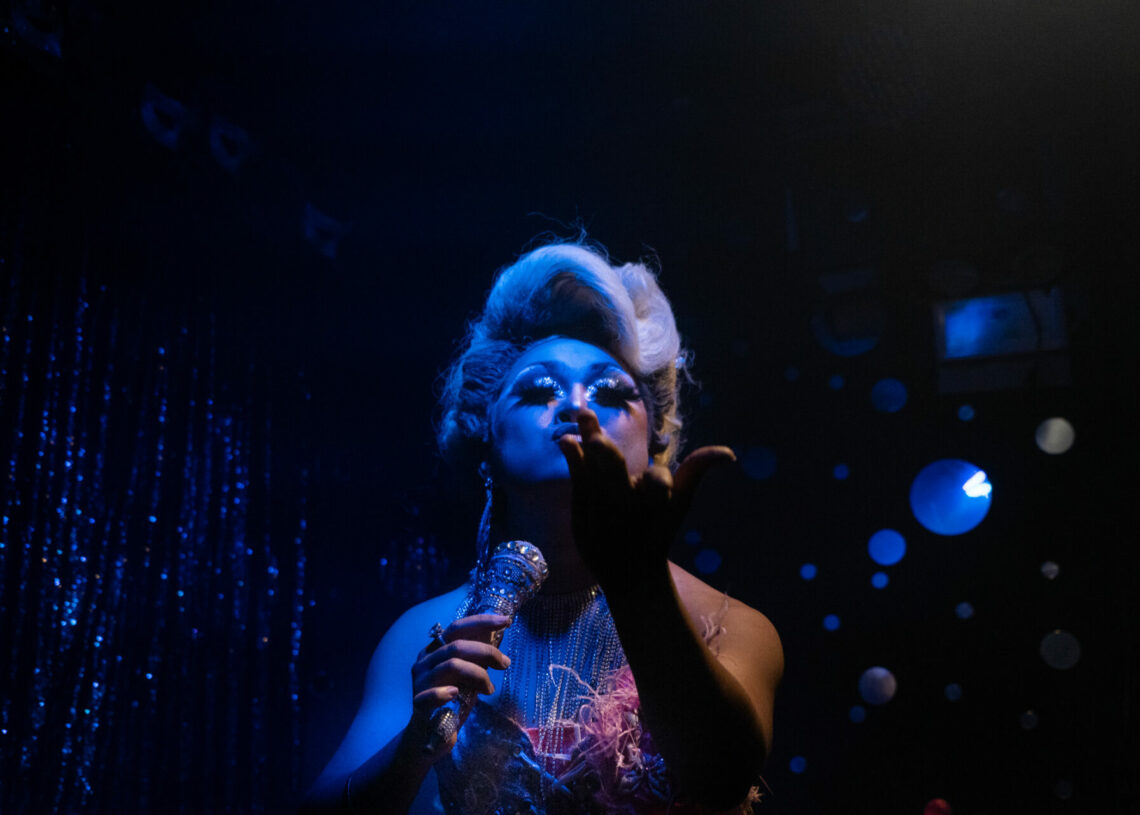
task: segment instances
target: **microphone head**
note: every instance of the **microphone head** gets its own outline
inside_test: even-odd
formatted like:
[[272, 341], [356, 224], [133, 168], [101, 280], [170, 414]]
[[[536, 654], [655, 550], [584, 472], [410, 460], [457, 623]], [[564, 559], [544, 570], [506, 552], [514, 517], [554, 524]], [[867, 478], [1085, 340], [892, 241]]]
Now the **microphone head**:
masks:
[[477, 599], [477, 607], [472, 609], [470, 613], [494, 613], [513, 616], [520, 607], [537, 593], [548, 574], [548, 567], [542, 554], [537, 547], [527, 541], [515, 540], [499, 543], [493, 550], [488, 560], [487, 567], [478, 574], [474, 594]]

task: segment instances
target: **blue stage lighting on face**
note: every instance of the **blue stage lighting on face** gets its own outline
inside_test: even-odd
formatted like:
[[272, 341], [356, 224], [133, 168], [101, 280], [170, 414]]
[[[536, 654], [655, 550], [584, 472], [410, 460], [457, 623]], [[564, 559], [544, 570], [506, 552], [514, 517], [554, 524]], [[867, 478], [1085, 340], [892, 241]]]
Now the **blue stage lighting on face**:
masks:
[[909, 499], [914, 516], [925, 528], [937, 534], [948, 536], [962, 534], [972, 529], [980, 523], [989, 511], [992, 488], [984, 471], [965, 461], [954, 459], [940, 459], [924, 467], [912, 482]]
[[881, 529], [874, 533], [868, 541], [868, 551], [871, 558], [875, 563], [886, 566], [898, 563], [906, 553], [906, 541], [900, 533], [892, 529]]

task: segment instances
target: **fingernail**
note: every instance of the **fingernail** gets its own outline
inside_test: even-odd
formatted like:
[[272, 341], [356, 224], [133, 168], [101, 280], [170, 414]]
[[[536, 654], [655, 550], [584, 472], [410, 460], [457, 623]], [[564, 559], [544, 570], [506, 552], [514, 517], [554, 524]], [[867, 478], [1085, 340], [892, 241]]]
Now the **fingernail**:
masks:
[[459, 694], [459, 689], [456, 687], [450, 687], [447, 692], [447, 696], [451, 699], [455, 699]]
[[509, 657], [505, 656], [503, 658], [504, 669], [510, 666], [511, 664], [511, 660]]

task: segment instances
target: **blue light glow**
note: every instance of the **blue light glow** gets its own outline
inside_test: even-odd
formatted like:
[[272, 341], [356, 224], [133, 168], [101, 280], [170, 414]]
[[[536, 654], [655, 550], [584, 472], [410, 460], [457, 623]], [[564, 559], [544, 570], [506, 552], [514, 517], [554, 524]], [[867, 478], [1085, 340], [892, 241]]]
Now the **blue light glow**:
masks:
[[817, 568], [814, 564], [806, 563], [800, 567], [800, 575], [803, 580], [809, 581], [815, 578], [817, 574]]
[[941, 459], [930, 464], [921, 470], [912, 483], [909, 497], [912, 510], [916, 518], [925, 528], [939, 535], [952, 536], [970, 531], [984, 519], [990, 508], [992, 488], [984, 472], [974, 465], [958, 459]]
[[860, 705], [854, 705], [849, 710], [848, 715], [851, 722], [858, 724], [864, 722], [866, 719], [866, 709]]
[[712, 549], [704, 549], [697, 554], [694, 562], [697, 570], [703, 574], [711, 574], [719, 569], [722, 561], [721, 555], [716, 551]]
[[800, 774], [804, 772], [806, 768], [806, 759], [802, 756], [794, 756], [789, 763], [789, 769], [796, 774]]
[[971, 421], [975, 416], [975, 409], [970, 404], [962, 404], [957, 411], [958, 418], [963, 421]]
[[848, 477], [850, 472], [847, 464], [839, 463], [833, 469], [833, 477], [838, 480], [844, 480]]
[[900, 380], [892, 378], [884, 378], [875, 383], [871, 391], [871, 400], [875, 409], [881, 412], [890, 413], [898, 412], [906, 403], [908, 396], [907, 388]]
[[940, 308], [943, 331], [941, 339], [943, 359], [960, 359], [1001, 354], [1031, 352], [1038, 346], [1038, 332], [1027, 298], [1019, 292], [969, 299], [946, 304]]
[[830, 377], [828, 383], [830, 388], [834, 390], [838, 390], [843, 388], [845, 384], [845, 380], [843, 376], [837, 374]]
[[872, 575], [871, 582], [872, 586], [877, 589], [885, 588], [889, 584], [889, 579], [888, 575], [882, 572], [877, 572]]
[[988, 497], [992, 489], [991, 485], [987, 482], [985, 473], [979, 470], [962, 485], [962, 488], [968, 497], [974, 498], [981, 497]]
[[872, 560], [880, 565], [887, 566], [898, 563], [904, 556], [906, 552], [906, 541], [900, 533], [892, 529], [882, 529], [873, 533], [868, 543], [868, 551]]
[[836, 631], [840, 626], [840, 620], [838, 616], [834, 614], [827, 614], [823, 620], [823, 627], [829, 631]]

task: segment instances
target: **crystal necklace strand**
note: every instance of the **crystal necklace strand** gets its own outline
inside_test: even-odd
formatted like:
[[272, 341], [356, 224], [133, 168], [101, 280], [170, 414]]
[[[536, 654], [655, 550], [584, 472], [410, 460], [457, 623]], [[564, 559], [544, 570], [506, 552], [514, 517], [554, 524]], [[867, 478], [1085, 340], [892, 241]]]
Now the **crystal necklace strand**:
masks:
[[[607, 673], [622, 667], [625, 659], [604, 595], [596, 585], [586, 589], [562, 595], [539, 595], [520, 610], [513, 625], [508, 629], [501, 647], [513, 661], [502, 681], [502, 703], [521, 720], [522, 725], [539, 729], [537, 751], [547, 755], [564, 755], [573, 747], [559, 722], [575, 719], [578, 709], [586, 700], [579, 678], [593, 689]], [[557, 669], [551, 672], [550, 665], [563, 666], [572, 670]]]

